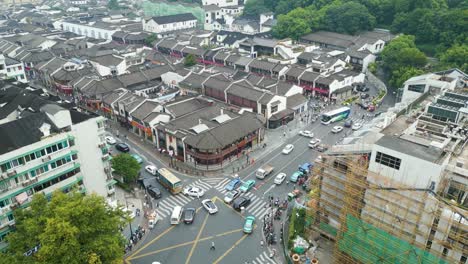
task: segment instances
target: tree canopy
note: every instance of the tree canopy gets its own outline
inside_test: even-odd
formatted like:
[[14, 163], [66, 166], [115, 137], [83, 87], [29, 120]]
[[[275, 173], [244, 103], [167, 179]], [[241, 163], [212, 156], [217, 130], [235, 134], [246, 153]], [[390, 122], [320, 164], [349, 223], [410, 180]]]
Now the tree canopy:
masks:
[[111, 161], [112, 165], [112, 167], [115, 171], [116, 174], [122, 176], [124, 180], [124, 182], [128, 183], [133, 182], [137, 179], [138, 175], [138, 173], [141, 168], [140, 164], [130, 155], [125, 153], [126, 154], [121, 154], [113, 157]]
[[189, 54], [188, 56], [187, 54], [187, 58], [186, 56], [184, 60], [184, 65], [188, 67], [190, 67], [196, 64], [197, 63], [196, 58], [193, 54]]
[[[65, 193], [58, 191], [53, 193], [50, 203], [43, 194], [36, 194], [33, 198], [31, 205], [28, 209], [20, 209], [15, 212], [16, 230], [7, 236], [9, 247], [5, 254], [0, 255], [1, 260], [7, 259], [9, 263], [33, 263], [56, 264], [67, 263], [71, 264], [92, 263], [122, 263], [125, 240], [119, 231], [129, 217], [120, 210], [114, 210], [108, 207], [104, 198], [93, 194], [86, 196], [78, 192]], [[39, 245], [39, 250], [31, 256], [24, 256], [24, 253]]]
[[244, 7], [243, 14], [245, 16], [258, 18], [260, 14], [265, 13], [271, 11], [271, 10], [266, 7], [265, 4], [264, 0], [248, 0]]
[[334, 5], [327, 9], [323, 22], [323, 28], [328, 30], [337, 32], [342, 33], [354, 34], [360, 31], [372, 30], [376, 24], [376, 20], [374, 16], [370, 14], [368, 10], [364, 5], [354, 2], [347, 2], [340, 5]]
[[414, 41], [416, 37], [408, 35], [403, 35], [391, 41], [388, 45], [387, 44], [381, 54], [382, 62], [382, 67], [390, 73], [390, 83], [393, 87], [400, 88], [404, 81], [405, 81], [411, 77], [422, 74], [424, 72], [422, 69], [427, 63], [427, 56], [417, 48]]
[[302, 8], [298, 8], [285, 15], [279, 15], [278, 22], [279, 26], [273, 28], [273, 35], [278, 38], [290, 37], [295, 40], [298, 40], [301, 36], [306, 34], [310, 32], [311, 30], [310, 26], [311, 22], [310, 17], [308, 11]]
[[468, 44], [459, 45], [457, 44], [450, 48], [445, 52], [441, 54], [441, 65], [438, 67], [446, 68], [444, 69], [451, 68], [458, 68], [466, 73], [468, 72]]
[[145, 45], [150, 46], [148, 47], [153, 47], [153, 42], [157, 40], [158, 39], [156, 34], [152, 33], [154, 34], [152, 34], [145, 38]]
[[119, 0], [109, 0], [108, 5], [107, 5], [110, 10], [119, 10], [120, 8], [118, 1]]

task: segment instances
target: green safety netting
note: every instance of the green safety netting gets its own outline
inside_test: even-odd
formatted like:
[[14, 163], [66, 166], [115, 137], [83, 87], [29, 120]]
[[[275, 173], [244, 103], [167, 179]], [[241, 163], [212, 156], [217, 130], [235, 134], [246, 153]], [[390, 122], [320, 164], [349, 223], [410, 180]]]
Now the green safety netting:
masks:
[[364, 263], [376, 263], [401, 264], [405, 263], [430, 264], [445, 264], [447, 262], [428, 252], [420, 249], [403, 240], [393, 236], [386, 232], [348, 214], [346, 223], [347, 227], [346, 231], [338, 242], [338, 246], [341, 251]]
[[149, 17], [154, 16], [162, 16], [179, 14], [184, 13], [191, 13], [197, 18], [199, 27], [203, 29], [204, 17], [204, 11], [200, 6], [192, 4], [184, 4], [173, 2], [169, 3], [163, 2], [157, 2], [144, 1], [141, 7], [143, 11], [145, 16]]

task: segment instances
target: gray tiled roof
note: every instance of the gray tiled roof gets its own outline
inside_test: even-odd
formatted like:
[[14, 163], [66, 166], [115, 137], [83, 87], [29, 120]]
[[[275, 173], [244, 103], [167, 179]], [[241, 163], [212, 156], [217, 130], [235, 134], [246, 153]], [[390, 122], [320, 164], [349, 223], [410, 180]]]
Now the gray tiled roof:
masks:
[[227, 93], [230, 94], [251, 100], [257, 102], [262, 97], [264, 92], [260, 91], [240, 85], [236, 84], [234, 84], [228, 89]]
[[197, 20], [197, 19], [193, 14], [189, 13], [182, 13], [184, 14], [169, 15], [165, 16], [153, 17], [152, 19], [158, 24], [168, 24], [177, 22], [181, 22], [193, 20]]
[[255, 68], [263, 70], [272, 71], [277, 65], [278, 64], [262, 60], [254, 60], [249, 64], [249, 68]]
[[145, 101], [144, 103], [139, 106], [134, 110], [130, 113], [131, 116], [138, 119], [138, 120], [143, 121], [148, 115], [152, 113], [159, 104], [155, 102], [151, 101]]
[[89, 60], [92, 61], [104, 66], [116, 66], [120, 64], [124, 59], [119, 57], [113, 56], [115, 55], [107, 55], [96, 57]]
[[233, 143], [251, 133], [263, 127], [262, 123], [254, 114], [246, 113], [241, 116], [232, 119], [216, 127], [196, 135], [189, 136], [183, 141], [193, 147], [198, 149], [207, 150], [220, 149], [225, 147]]

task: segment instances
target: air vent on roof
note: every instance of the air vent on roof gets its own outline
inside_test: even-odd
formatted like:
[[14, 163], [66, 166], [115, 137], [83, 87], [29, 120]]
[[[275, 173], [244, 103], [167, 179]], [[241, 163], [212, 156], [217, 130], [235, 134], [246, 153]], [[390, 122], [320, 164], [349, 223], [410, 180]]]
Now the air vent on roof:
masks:
[[195, 126], [190, 129], [192, 130], [197, 134], [198, 134], [209, 129], [209, 127], [207, 125], [203, 124], [199, 124]]
[[459, 160], [457, 161], [456, 162], [456, 167], [463, 168], [464, 164], [464, 162]]

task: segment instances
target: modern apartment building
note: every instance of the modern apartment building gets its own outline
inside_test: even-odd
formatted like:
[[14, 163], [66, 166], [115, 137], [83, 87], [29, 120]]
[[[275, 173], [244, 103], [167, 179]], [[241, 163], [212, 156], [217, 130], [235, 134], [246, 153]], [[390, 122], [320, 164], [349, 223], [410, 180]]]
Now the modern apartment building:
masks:
[[18, 208], [24, 208], [28, 206], [34, 194], [42, 193], [49, 197], [56, 190], [68, 192], [75, 188], [84, 193], [94, 193], [113, 200], [115, 181], [112, 177], [108, 151], [104, 136], [104, 118], [96, 115], [86, 114], [72, 109], [68, 110], [52, 102], [18, 88], [11, 88], [0, 93], [0, 243], [11, 230], [14, 225], [13, 211]]

